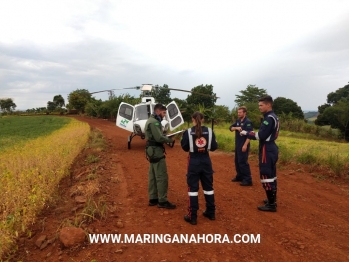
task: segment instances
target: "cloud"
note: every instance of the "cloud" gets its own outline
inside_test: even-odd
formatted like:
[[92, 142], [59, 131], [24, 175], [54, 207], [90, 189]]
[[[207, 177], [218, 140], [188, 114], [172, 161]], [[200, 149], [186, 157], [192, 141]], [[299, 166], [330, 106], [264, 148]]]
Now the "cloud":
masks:
[[[236, 94], [250, 83], [265, 89], [274, 97], [281, 96], [293, 99], [304, 109], [313, 109], [325, 102], [327, 94], [347, 84], [349, 50], [347, 13], [349, 9], [349, 1], [318, 1], [316, 5], [311, 1], [280, 2], [276, 1], [196, 1], [115, 1], [43, 1], [39, 0], [27, 1], [14, 0], [0, 5], [0, 30], [2, 34], [0, 40], [0, 97], [13, 97], [19, 109], [45, 106], [54, 95], [61, 94], [66, 98], [69, 93], [78, 88], [93, 91], [134, 86], [149, 83], [189, 90], [198, 85], [212, 84], [217, 95], [221, 97], [216, 103], [233, 107]], [[186, 98], [187, 94], [173, 91], [172, 96]], [[107, 94], [99, 94], [97, 98], [107, 98]], [[127, 91], [138, 96], [139, 92]]]

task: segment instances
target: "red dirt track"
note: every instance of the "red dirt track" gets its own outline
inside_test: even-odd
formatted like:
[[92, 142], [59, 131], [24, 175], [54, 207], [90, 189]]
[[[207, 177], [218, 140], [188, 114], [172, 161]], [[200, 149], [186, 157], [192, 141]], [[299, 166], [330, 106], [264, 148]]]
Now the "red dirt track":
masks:
[[[41, 234], [53, 235], [57, 233], [63, 219], [72, 216], [71, 210], [75, 202], [69, 195], [69, 182], [66, 178], [61, 184], [62, 200], [57, 207], [51, 208], [43, 212], [33, 230], [37, 234], [31, 239], [21, 238], [15, 260], [30, 261], [121, 261], [349, 261], [349, 181], [341, 178], [330, 177], [323, 179], [327, 171], [294, 164], [285, 166], [278, 165], [278, 208], [276, 213], [261, 212], [257, 210], [257, 205], [261, 205], [265, 195], [259, 179], [257, 155], [250, 156], [250, 164], [254, 183], [252, 187], [242, 187], [230, 180], [235, 175], [234, 158], [233, 153], [212, 152], [211, 157], [214, 171], [214, 187], [216, 203], [216, 221], [211, 221], [201, 215], [206, 206], [201, 187], [199, 193], [199, 204], [198, 223], [195, 227], [184, 221], [183, 217], [187, 211], [187, 192], [186, 177], [187, 153], [182, 150], [178, 140], [173, 148], [166, 147], [169, 178], [168, 200], [178, 205], [176, 209], [168, 210], [148, 206], [147, 185], [147, 174], [149, 164], [145, 158], [144, 151], [145, 140], [135, 137], [132, 142], [131, 150], [127, 149], [128, 132], [116, 127], [114, 122], [98, 119], [77, 117], [78, 120], [87, 122], [91, 127], [99, 129], [108, 141], [108, 150], [99, 153], [100, 159], [97, 173], [101, 180], [101, 187], [99, 195], [105, 195], [110, 211], [105, 220], [93, 222], [89, 227], [94, 233], [145, 234], [213, 234], [227, 234], [232, 241], [235, 234], [260, 234], [260, 243], [251, 244], [235, 243], [197, 244], [193, 243], [173, 244], [88, 244], [72, 249], [63, 248], [58, 239], [54, 244], [42, 250], [35, 246], [35, 240]], [[78, 158], [72, 168], [73, 179], [87, 169], [81, 154]], [[111, 177], [118, 177], [119, 183], [112, 183]], [[57, 215], [56, 208], [64, 210]], [[41, 223], [45, 220], [45, 228]]]

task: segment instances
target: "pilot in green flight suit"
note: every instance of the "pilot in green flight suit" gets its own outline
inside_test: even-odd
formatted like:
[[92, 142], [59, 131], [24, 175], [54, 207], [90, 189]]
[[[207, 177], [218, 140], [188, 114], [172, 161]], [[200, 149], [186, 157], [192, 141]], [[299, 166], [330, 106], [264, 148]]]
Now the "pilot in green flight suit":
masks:
[[171, 143], [174, 141], [172, 139], [163, 134], [161, 122], [166, 113], [167, 108], [161, 104], [156, 104], [154, 108], [154, 112], [149, 118], [146, 123], [145, 128], [145, 136], [147, 141], [146, 150], [146, 154], [150, 164], [148, 175], [148, 186], [149, 202], [149, 206], [153, 206], [156, 205], [160, 208], [174, 209], [176, 206], [168, 201], [167, 197], [168, 185], [168, 176], [166, 163], [165, 156], [165, 152], [164, 143]]

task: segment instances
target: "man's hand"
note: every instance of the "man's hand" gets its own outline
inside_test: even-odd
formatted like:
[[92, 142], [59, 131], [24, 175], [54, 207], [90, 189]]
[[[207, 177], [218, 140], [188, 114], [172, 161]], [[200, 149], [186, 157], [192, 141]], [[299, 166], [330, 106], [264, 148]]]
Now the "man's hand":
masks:
[[247, 135], [247, 131], [244, 130], [240, 132], [240, 135], [243, 136]]
[[166, 144], [170, 146], [172, 148], [173, 147], [175, 143], [175, 139], [171, 139], [170, 137], [171, 141], [172, 142], [166, 143]]
[[247, 150], [247, 145], [243, 145], [242, 150], [242, 152], [246, 152]]
[[231, 131], [236, 131], [241, 132], [242, 130], [242, 128], [240, 127], [233, 127], [232, 126]]

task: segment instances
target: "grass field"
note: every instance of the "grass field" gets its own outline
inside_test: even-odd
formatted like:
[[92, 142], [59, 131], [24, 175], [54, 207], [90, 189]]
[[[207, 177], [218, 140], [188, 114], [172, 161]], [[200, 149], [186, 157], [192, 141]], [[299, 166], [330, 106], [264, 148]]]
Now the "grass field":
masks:
[[27, 226], [35, 222], [36, 215], [48, 203], [52, 200], [53, 194], [57, 189], [57, 185], [62, 178], [69, 174], [69, 169], [75, 158], [86, 144], [90, 130], [89, 125], [70, 118], [45, 116], [38, 117], [9, 117], [0, 119], [1, 132], [0, 141], [3, 145], [0, 155], [0, 191], [2, 195], [0, 199], [0, 259], [3, 254], [8, 252], [13, 244], [16, 237], [20, 234], [24, 233], [31, 234], [27, 230]]
[[24, 143], [28, 140], [37, 138], [38, 137], [48, 135], [55, 130], [59, 129], [68, 124], [71, 120], [70, 118], [53, 116], [42, 116], [22, 117], [16, 116], [12, 117], [8, 117], [0, 117], [0, 150], [13, 146], [19, 143]]
[[[276, 142], [279, 148], [279, 164], [283, 165], [289, 163], [299, 163], [311, 165], [322, 166], [330, 169], [335, 175], [342, 176], [349, 176], [349, 143], [345, 143], [344, 141], [330, 141], [313, 134], [285, 131], [281, 130], [278, 138]], [[227, 152], [231, 152], [235, 150], [235, 132], [229, 132], [229, 124], [224, 125], [214, 126], [214, 130], [220, 150]], [[251, 147], [250, 152], [253, 154], [258, 154], [258, 141], [251, 141]], [[185, 125], [180, 128], [186, 129], [188, 125]]]
[[307, 119], [309, 123], [314, 123], [317, 118], [318, 117], [312, 117]]
[[[279, 164], [294, 163], [298, 163], [321, 166], [328, 167], [337, 175], [348, 175], [349, 167], [348, 168], [349, 158], [349, 143], [324, 140], [315, 135], [303, 133], [298, 133], [281, 130], [278, 138], [276, 142], [279, 148]], [[230, 132], [228, 129], [228, 125], [224, 126], [219, 126], [214, 129], [220, 149], [226, 151], [233, 151], [235, 148], [235, 132]], [[258, 141], [251, 141], [251, 153], [258, 154]]]

